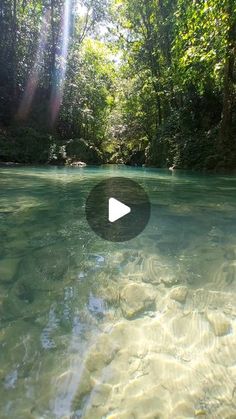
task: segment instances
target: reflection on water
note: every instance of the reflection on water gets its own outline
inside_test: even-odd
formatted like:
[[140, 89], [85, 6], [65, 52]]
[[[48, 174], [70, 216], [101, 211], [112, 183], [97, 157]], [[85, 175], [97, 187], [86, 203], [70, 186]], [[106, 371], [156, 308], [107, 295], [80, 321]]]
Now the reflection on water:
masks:
[[[236, 178], [228, 176], [209, 176], [153, 170], [107, 167], [82, 169], [48, 168], [7, 168], [0, 171], [0, 418], [132, 418], [187, 418], [200, 416], [207, 418], [233, 418], [236, 414], [236, 372], [235, 361], [236, 339], [235, 321], [236, 317]], [[107, 176], [127, 176], [140, 182], [149, 194], [152, 205], [152, 215], [146, 230], [134, 240], [121, 244], [105, 242], [95, 236], [86, 223], [84, 211], [86, 197], [93, 186]]]

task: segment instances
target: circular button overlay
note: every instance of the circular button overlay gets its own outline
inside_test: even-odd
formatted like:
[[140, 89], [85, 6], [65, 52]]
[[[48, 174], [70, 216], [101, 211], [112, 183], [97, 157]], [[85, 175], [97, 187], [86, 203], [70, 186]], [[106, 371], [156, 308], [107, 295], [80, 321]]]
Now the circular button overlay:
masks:
[[140, 234], [144, 229], [149, 221], [151, 208], [148, 196], [144, 189], [135, 181], [122, 177], [112, 177], [98, 183], [91, 191], [86, 202], [86, 214], [87, 220], [92, 230], [103, 239], [113, 242], [122, 242], [131, 240]]

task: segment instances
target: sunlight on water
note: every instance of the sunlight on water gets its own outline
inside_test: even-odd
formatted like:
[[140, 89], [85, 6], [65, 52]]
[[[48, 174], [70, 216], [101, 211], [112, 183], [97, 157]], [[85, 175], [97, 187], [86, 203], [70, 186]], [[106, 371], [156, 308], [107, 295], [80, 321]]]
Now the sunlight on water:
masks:
[[[236, 371], [235, 362], [236, 338], [235, 322], [236, 310], [236, 178], [232, 176], [209, 176], [149, 169], [135, 169], [111, 166], [102, 168], [71, 169], [61, 168], [12, 168], [0, 169], [0, 321], [0, 417], [21, 418], [143, 418], [187, 418], [200, 416], [207, 418], [230, 418], [236, 414], [235, 390]], [[98, 182], [110, 176], [124, 176], [138, 181], [148, 192], [152, 205], [151, 219], [145, 231], [134, 240], [121, 244], [105, 242], [95, 236], [87, 224], [84, 211], [86, 199], [91, 188]]]

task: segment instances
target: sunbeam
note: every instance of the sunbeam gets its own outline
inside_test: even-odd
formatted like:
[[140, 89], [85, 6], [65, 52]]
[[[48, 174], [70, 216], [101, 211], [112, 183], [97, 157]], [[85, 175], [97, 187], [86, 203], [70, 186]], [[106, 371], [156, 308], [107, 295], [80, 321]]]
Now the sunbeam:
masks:
[[62, 31], [61, 29], [62, 36], [61, 49], [59, 62], [58, 67], [56, 71], [55, 82], [54, 86], [52, 90], [50, 105], [51, 122], [53, 126], [56, 119], [62, 102], [66, 72], [69, 40], [70, 26], [70, 21], [72, 5], [72, 0], [65, 0], [63, 16], [62, 25]]

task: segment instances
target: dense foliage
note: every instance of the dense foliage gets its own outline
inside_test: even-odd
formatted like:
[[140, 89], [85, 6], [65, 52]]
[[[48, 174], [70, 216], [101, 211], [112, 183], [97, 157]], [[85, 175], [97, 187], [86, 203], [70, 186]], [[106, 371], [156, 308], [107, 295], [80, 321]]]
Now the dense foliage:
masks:
[[104, 162], [135, 164], [147, 164], [164, 167], [173, 165], [181, 168], [236, 169], [236, 105], [235, 94], [236, 72], [236, 3], [232, 0], [85, 0], [2, 0], [0, 7], [0, 160], [30, 163], [62, 163], [82, 160], [94, 164]]

